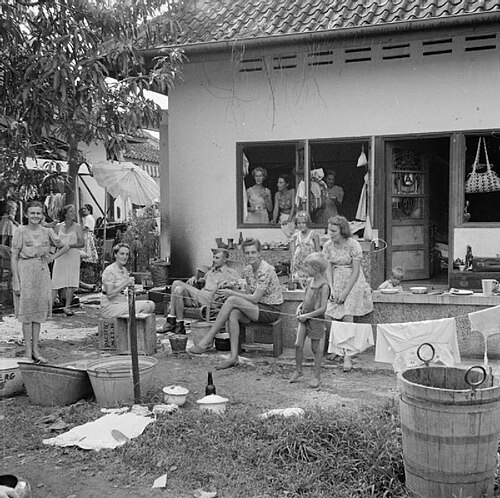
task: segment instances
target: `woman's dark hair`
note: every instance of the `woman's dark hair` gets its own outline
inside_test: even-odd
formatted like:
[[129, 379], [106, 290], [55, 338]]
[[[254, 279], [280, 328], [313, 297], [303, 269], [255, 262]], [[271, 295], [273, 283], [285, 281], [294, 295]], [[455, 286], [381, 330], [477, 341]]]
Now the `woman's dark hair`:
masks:
[[328, 219], [328, 225], [334, 225], [339, 227], [341, 236], [345, 238], [349, 238], [352, 234], [350, 229], [348, 220], [345, 217], [341, 216], [333, 216]]
[[120, 249], [123, 248], [127, 248], [129, 251], [130, 254], [130, 248], [129, 244], [121, 242], [112, 247], [112, 253], [113, 259], [116, 259], [116, 256]]
[[86, 204], [82, 207], [85, 207], [90, 214], [93, 214], [93, 209], [92, 205], [88, 204]]
[[242, 249], [244, 253], [244, 247], [255, 246], [258, 252], [260, 253], [261, 251], [261, 244], [259, 240], [255, 238], [246, 238], [242, 243]]
[[278, 179], [281, 178], [284, 180], [288, 187], [291, 183], [291, 179], [289, 175], [285, 174], [280, 174], [279, 176], [278, 174]]

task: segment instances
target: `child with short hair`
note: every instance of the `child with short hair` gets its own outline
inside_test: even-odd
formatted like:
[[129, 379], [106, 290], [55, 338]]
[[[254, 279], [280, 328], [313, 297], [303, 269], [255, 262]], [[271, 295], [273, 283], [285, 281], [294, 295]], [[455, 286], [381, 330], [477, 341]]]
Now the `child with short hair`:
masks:
[[306, 257], [312, 253], [320, 251], [320, 243], [318, 234], [309, 228], [309, 217], [307, 213], [303, 211], [296, 214], [295, 222], [297, 230], [292, 237], [290, 248], [291, 256], [291, 268], [292, 278], [300, 282], [303, 280], [305, 281], [308, 277], [304, 267]]
[[321, 341], [325, 336], [325, 325], [324, 321], [330, 290], [326, 277], [327, 261], [324, 255], [318, 252], [314, 252], [305, 258], [304, 264], [304, 268], [309, 278], [306, 286], [304, 299], [297, 309], [297, 318], [299, 322], [295, 344], [295, 348], [296, 370], [288, 381], [291, 383], [296, 382], [302, 375], [303, 348], [306, 337], [309, 337], [311, 341], [311, 348], [314, 355], [314, 378], [309, 385], [313, 388], [317, 388], [320, 382], [321, 362], [322, 354]]
[[400, 284], [404, 276], [404, 270], [400, 267], [394, 267], [391, 273], [391, 277], [387, 280], [378, 286], [378, 290], [389, 289], [396, 289], [402, 292], [403, 288]]

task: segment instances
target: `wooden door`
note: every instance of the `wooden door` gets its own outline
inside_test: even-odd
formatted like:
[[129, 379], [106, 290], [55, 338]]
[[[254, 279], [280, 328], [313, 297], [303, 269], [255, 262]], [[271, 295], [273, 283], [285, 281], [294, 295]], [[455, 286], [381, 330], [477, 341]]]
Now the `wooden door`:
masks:
[[411, 141], [386, 143], [387, 191], [387, 275], [393, 267], [402, 267], [405, 273], [404, 280], [425, 279], [429, 278], [429, 209], [428, 186], [429, 177], [428, 162], [424, 153], [417, 144], [413, 147]]

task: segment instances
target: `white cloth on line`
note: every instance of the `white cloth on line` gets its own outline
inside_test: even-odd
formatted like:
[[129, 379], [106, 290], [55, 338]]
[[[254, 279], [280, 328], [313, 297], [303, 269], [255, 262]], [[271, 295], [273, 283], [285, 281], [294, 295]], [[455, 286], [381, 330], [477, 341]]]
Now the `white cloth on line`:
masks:
[[488, 367], [488, 358], [487, 351], [488, 343], [487, 339], [489, 335], [497, 334], [500, 333], [500, 306], [496, 306], [468, 314], [469, 322], [470, 320], [471, 330], [479, 332], [483, 335], [485, 347], [484, 356], [484, 365]]
[[306, 201], [307, 197], [305, 189], [305, 182], [301, 179], [297, 188], [295, 202], [297, 206], [300, 206], [301, 202]]
[[128, 440], [114, 437], [111, 431], [118, 431], [129, 439], [135, 438], [140, 435], [148, 424], [152, 423], [156, 419], [131, 413], [119, 414], [113, 413], [109, 413], [92, 422], [75, 427], [69, 431], [52, 438], [42, 440], [43, 444], [62, 447], [69, 446], [78, 446], [84, 449], [92, 449], [96, 450], [105, 449], [112, 449], [123, 444]]
[[440, 319], [415, 322], [384, 324], [377, 325], [377, 342], [375, 352], [375, 361], [379, 362], [392, 363], [396, 372], [422, 364], [417, 355], [417, 349], [424, 343], [429, 343], [434, 347], [435, 351], [433, 362], [441, 362], [450, 366], [461, 362], [458, 344], [455, 318]]
[[348, 322], [332, 321], [330, 331], [328, 353], [333, 353], [343, 357], [344, 352], [349, 356], [365, 351], [369, 347], [374, 345], [373, 329], [371, 324], [352, 323]]

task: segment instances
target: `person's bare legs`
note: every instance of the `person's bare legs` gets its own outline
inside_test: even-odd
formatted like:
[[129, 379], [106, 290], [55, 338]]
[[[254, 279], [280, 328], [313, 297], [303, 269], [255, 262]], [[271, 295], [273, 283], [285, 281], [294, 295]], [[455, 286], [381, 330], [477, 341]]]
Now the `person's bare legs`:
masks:
[[227, 322], [227, 328], [230, 335], [230, 356], [227, 360], [216, 365], [216, 369], [220, 370], [221, 369], [229, 368], [236, 365], [238, 361], [240, 328], [240, 323], [249, 323], [252, 321], [243, 314], [241, 310], [237, 309], [233, 309], [230, 313]]
[[[345, 350], [344, 351], [343, 372], [348, 372], [352, 370], [353, 365], [351, 359]], [[345, 315], [342, 319], [343, 322], [353, 323], [353, 316], [351, 315]]]
[[296, 382], [302, 375], [303, 351], [304, 344], [306, 336], [306, 327], [305, 323], [299, 323], [299, 327], [298, 325], [296, 340], [294, 344], [295, 348], [295, 357], [296, 371], [292, 375], [289, 380], [290, 384]]
[[64, 310], [66, 314], [75, 314], [72, 310], [72, 304], [75, 288], [69, 287], [68, 286], [65, 290], [65, 299], [66, 297], [65, 304], [65, 308]]
[[183, 321], [184, 315], [184, 296], [185, 298], [184, 284], [179, 281], [175, 281], [172, 288], [170, 313], [178, 319]]
[[318, 387], [320, 383], [321, 367], [321, 363], [323, 352], [321, 347], [321, 340], [315, 339], [311, 339], [311, 349], [313, 353], [314, 357], [314, 379], [310, 383], [310, 387], [314, 388]]
[[32, 330], [33, 322], [27, 323], [22, 322], [22, 328], [25, 345], [25, 357], [30, 361], [32, 361], [32, 351], [33, 335]]
[[49, 361], [42, 356], [39, 351], [39, 341], [41, 326], [41, 324], [37, 322], [32, 322], [32, 356], [34, 360], [42, 363], [46, 363]]
[[229, 316], [233, 310], [239, 310], [245, 317], [254, 322], [258, 321], [259, 309], [257, 305], [242, 297], [236, 296], [230, 296], [224, 303], [215, 321], [207, 335], [205, 340], [201, 341], [199, 345], [189, 349], [188, 351], [196, 354], [209, 348], [215, 336], [228, 320]]

